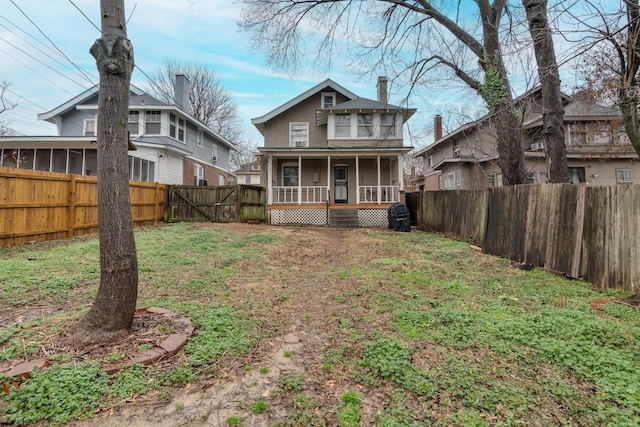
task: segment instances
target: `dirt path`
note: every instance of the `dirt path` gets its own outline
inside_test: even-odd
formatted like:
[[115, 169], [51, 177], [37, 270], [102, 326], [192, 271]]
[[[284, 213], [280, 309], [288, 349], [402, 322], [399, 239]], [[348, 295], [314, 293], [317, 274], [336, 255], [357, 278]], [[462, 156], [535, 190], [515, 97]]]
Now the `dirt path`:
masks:
[[[323, 358], [327, 350], [341, 345], [340, 318], [346, 308], [336, 297], [360, 284], [340, 279], [340, 272], [362, 265], [365, 259], [371, 259], [377, 251], [362, 229], [357, 231], [323, 228], [287, 228], [282, 243], [269, 249], [267, 265], [239, 265], [236, 270], [258, 268], [263, 272], [263, 281], [250, 283], [240, 280], [230, 285], [230, 289], [241, 298], [245, 294], [247, 303], [255, 305], [258, 319], [263, 318], [270, 337], [262, 342], [247, 358], [207, 381], [192, 384], [176, 392], [169, 401], [160, 402], [157, 393], [151, 393], [110, 412], [97, 414], [92, 420], [73, 424], [86, 427], [147, 426], [227, 426], [227, 420], [231, 415], [242, 417], [242, 426], [266, 427], [286, 422], [288, 414], [297, 409], [294, 396], [301, 394], [318, 402], [323, 411], [331, 412], [338, 406], [340, 394], [355, 385], [341, 382], [335, 371], [330, 377], [323, 368]], [[372, 410], [365, 395], [363, 406], [364, 425], [372, 425]], [[265, 400], [270, 406], [265, 413], [253, 414], [252, 407], [257, 400]], [[290, 389], [283, 393], [282, 381], [304, 380], [303, 388], [290, 384]]]

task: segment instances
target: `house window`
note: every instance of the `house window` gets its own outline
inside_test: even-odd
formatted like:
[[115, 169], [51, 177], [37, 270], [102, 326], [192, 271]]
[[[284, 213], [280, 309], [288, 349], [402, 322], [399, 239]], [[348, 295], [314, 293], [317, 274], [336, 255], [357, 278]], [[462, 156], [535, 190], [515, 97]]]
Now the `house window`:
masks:
[[395, 114], [381, 114], [381, 127], [380, 131], [381, 135], [381, 138], [396, 138]]
[[335, 138], [350, 138], [351, 122], [351, 118], [350, 114], [335, 114]]
[[226, 181], [224, 176], [223, 175], [219, 175], [219, 185], [222, 186], [226, 185]]
[[373, 138], [373, 114], [358, 114], [358, 137], [365, 138]]
[[260, 169], [260, 165], [258, 164], [255, 164], [251, 165], [251, 170], [254, 171], [259, 171]]
[[207, 185], [204, 179], [204, 167], [199, 164], [195, 164], [194, 167], [194, 185], [198, 185], [201, 186], [203, 185]]
[[247, 184], [251, 184], [251, 177], [252, 176], [248, 175], [245, 178], [245, 183]]
[[290, 147], [303, 147], [308, 146], [309, 141], [308, 134], [308, 122], [290, 122]]
[[203, 147], [203, 139], [204, 141], [203, 130], [199, 128], [198, 127], [197, 134], [197, 146], [201, 148]]
[[215, 145], [213, 145], [212, 148], [212, 163], [216, 164], [217, 163], [219, 159], [218, 154], [218, 147]]
[[630, 183], [631, 181], [631, 170], [629, 169], [618, 169], [616, 170], [617, 182], [620, 183]]
[[139, 111], [129, 111], [127, 128], [128, 132], [132, 135], [139, 135]]
[[181, 118], [179, 118], [178, 121], [178, 140], [182, 141], [183, 143], [185, 140], [185, 120]]
[[299, 171], [298, 166], [283, 166], [283, 180], [284, 186], [298, 186], [299, 175], [298, 174]]
[[169, 130], [169, 136], [175, 138], [176, 138], [176, 115], [172, 113], [170, 113], [169, 116], [169, 123], [170, 121]]
[[18, 168], [23, 169], [33, 170], [34, 166], [34, 162], [35, 150], [33, 149], [19, 149], [19, 157]]
[[45, 171], [49, 172], [51, 167], [51, 163], [52, 149], [37, 149], [35, 156], [35, 170]]
[[321, 107], [323, 109], [328, 109], [334, 106], [335, 106], [335, 100], [336, 96], [335, 92], [322, 92], [321, 95], [322, 100]]
[[146, 111], [145, 116], [145, 133], [153, 135], [159, 135], [161, 131], [161, 111], [153, 110], [155, 111]]
[[579, 146], [586, 145], [587, 138], [586, 137], [586, 123], [572, 123], [569, 127], [570, 136], [569, 140], [569, 144], [573, 146]]
[[429, 153], [431, 154], [428, 154], [428, 167], [431, 168], [433, 167], [434, 163], [433, 154]]
[[83, 135], [86, 136], [95, 136], [96, 134], [96, 123], [95, 119], [85, 119], [84, 122], [83, 131]]
[[7, 167], [17, 167], [18, 149], [10, 148], [6, 148], [2, 150], [2, 159], [0, 165]]
[[461, 188], [461, 170], [441, 175], [439, 179], [440, 181], [440, 189], [445, 190], [450, 190], [457, 189]]
[[569, 167], [569, 172], [570, 182], [574, 184], [577, 184], [582, 182], [586, 182], [585, 175], [585, 168], [583, 167]]

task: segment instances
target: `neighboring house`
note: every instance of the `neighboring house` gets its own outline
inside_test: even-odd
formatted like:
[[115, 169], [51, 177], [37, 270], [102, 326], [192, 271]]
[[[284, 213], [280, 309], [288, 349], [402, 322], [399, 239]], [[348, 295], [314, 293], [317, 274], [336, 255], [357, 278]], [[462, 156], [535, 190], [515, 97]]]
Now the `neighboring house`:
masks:
[[[229, 152], [236, 149], [233, 144], [217, 134], [186, 112], [181, 106], [188, 105], [189, 80], [183, 75], [177, 75], [175, 105], [169, 105], [155, 98], [132, 85], [130, 90], [128, 128], [130, 139], [129, 163], [130, 179], [134, 180], [183, 185], [226, 185], [229, 179]], [[97, 175], [96, 118], [98, 105], [99, 87], [95, 86], [48, 112], [38, 115], [38, 119], [53, 123], [57, 126], [57, 136], [17, 136], [0, 138], [0, 165], [26, 169], [87, 175]]]
[[[570, 179], [574, 183], [584, 182], [590, 185], [608, 185], [640, 183], [640, 169], [637, 156], [624, 131], [619, 109], [601, 106], [582, 100], [578, 93], [574, 98], [563, 95], [565, 112], [564, 117], [564, 130]], [[495, 133], [487, 116], [465, 125], [442, 137], [441, 117], [436, 116], [434, 124], [435, 142], [414, 155], [424, 159], [423, 178], [420, 183], [421, 190], [483, 189], [502, 185], [502, 174], [496, 162], [498, 158]], [[527, 177], [530, 183], [544, 183], [548, 180], [542, 132], [542, 109], [539, 88], [524, 95], [516, 100], [524, 118], [522, 145], [524, 152]]]
[[357, 214], [360, 225], [387, 226], [387, 208], [404, 197], [403, 155], [413, 148], [403, 146], [403, 124], [415, 113], [416, 109], [404, 108], [387, 103], [387, 79], [381, 76], [378, 80], [378, 100], [363, 99], [329, 79], [322, 82], [261, 117], [255, 118], [251, 121], [264, 137], [264, 146], [260, 147], [262, 172], [261, 183], [267, 189], [268, 207], [271, 223], [327, 224], [338, 209], [349, 210]]
[[246, 163], [242, 165], [239, 169], [233, 172], [233, 175], [235, 175], [237, 184], [244, 184], [248, 185], [261, 186], [261, 180], [260, 178], [261, 174], [261, 167], [260, 162], [261, 161], [257, 160], [250, 163]]

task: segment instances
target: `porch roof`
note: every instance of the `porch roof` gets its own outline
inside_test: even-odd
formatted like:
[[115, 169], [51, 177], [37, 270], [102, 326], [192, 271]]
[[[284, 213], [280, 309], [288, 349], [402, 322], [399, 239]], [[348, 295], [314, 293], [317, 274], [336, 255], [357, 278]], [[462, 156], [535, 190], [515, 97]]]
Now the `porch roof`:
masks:
[[344, 147], [320, 148], [306, 147], [302, 148], [284, 147], [279, 148], [269, 147], [257, 147], [258, 151], [262, 154], [281, 154], [294, 155], [304, 157], [316, 157], [320, 156], [343, 157], [366, 156], [378, 155], [383, 156], [392, 156], [405, 154], [411, 151], [415, 147], [399, 147]]

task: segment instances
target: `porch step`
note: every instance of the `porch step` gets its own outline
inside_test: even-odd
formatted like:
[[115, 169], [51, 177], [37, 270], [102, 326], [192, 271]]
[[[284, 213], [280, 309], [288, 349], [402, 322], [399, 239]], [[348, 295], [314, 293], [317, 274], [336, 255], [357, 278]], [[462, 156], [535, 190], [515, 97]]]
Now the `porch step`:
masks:
[[357, 228], [361, 225], [359, 225], [358, 209], [330, 209], [329, 214], [329, 224], [331, 227], [350, 228]]

